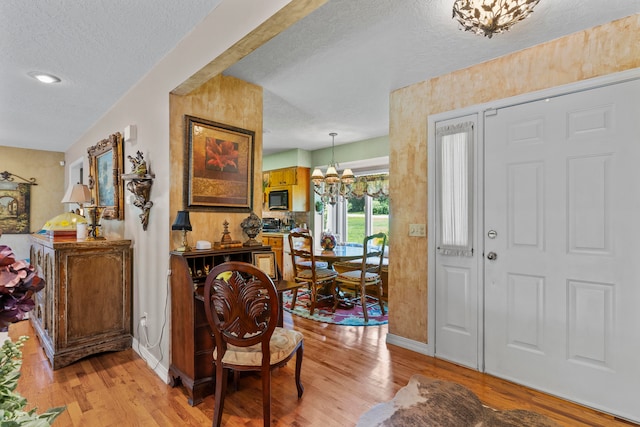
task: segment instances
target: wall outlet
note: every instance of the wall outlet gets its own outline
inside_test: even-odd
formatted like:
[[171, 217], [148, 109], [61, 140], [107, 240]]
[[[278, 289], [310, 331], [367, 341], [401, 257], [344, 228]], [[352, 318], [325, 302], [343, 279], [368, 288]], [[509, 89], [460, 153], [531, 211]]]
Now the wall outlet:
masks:
[[147, 312], [143, 312], [142, 317], [141, 315], [140, 322], [141, 326], [146, 327], [148, 318], [148, 314]]
[[426, 224], [410, 224], [409, 227], [409, 236], [416, 237], [426, 236]]

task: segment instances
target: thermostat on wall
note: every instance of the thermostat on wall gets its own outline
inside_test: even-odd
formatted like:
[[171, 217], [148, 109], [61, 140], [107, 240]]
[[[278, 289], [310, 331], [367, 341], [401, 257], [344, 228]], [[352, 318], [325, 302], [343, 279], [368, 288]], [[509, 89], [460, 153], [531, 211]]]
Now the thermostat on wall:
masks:
[[196, 249], [211, 249], [212, 245], [211, 246], [211, 242], [202, 240], [198, 240], [196, 243]]

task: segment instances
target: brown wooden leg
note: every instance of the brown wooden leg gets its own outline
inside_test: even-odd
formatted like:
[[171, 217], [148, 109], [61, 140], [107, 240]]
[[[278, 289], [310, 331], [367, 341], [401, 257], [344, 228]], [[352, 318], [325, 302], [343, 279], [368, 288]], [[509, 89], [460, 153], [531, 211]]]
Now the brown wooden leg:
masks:
[[270, 426], [270, 419], [271, 397], [271, 370], [270, 366], [263, 366], [262, 373], [263, 402], [263, 421], [264, 427]]
[[368, 323], [368, 313], [366, 297], [366, 288], [363, 283], [361, 286], [361, 301], [363, 312], [364, 320], [365, 318], [365, 323]]
[[382, 300], [383, 292], [382, 282], [381, 281], [378, 285], [378, 301], [380, 306], [381, 312], [384, 316], [385, 312], [384, 305]]
[[221, 427], [221, 422], [225, 395], [226, 391], [227, 375], [227, 370], [223, 368], [221, 363], [216, 365], [216, 372], [214, 406], [213, 423], [213, 427]]
[[296, 360], [295, 377], [296, 385], [298, 393], [298, 398], [300, 399], [304, 391], [304, 387], [303, 387], [300, 379], [301, 367], [303, 358], [304, 348], [303, 350], [304, 344], [302, 341], [296, 353]]

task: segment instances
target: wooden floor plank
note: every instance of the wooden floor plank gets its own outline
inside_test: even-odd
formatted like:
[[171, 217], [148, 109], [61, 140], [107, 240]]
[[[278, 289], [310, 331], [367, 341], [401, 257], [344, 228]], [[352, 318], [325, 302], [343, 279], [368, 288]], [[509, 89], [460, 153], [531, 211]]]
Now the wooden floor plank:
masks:
[[[294, 378], [294, 362], [274, 372], [272, 382], [272, 418], [274, 426], [315, 427], [340, 427], [355, 425], [361, 414], [376, 404], [388, 400], [417, 373], [444, 380], [457, 382], [469, 388], [488, 406], [498, 409], [526, 409], [536, 411], [548, 416], [564, 426], [602, 426], [613, 427], [634, 425], [611, 416], [506, 381], [386, 343], [387, 326], [349, 327], [324, 324], [285, 313], [285, 326], [299, 330], [306, 336], [302, 376], [305, 393], [298, 401]], [[52, 371], [29, 322], [25, 321], [11, 325], [10, 336], [15, 339], [22, 334], [30, 336], [23, 350], [23, 365], [18, 390], [29, 402], [28, 408], [38, 407], [40, 412], [54, 406], [67, 405], [67, 410], [56, 420], [55, 427], [192, 426], [209, 426], [213, 415], [213, 397], [209, 396], [200, 404], [194, 407], [188, 406], [186, 394], [181, 387], [172, 388], [161, 380], [133, 350], [95, 355], [58, 370]], [[257, 375], [249, 374], [241, 377], [239, 390], [228, 392], [223, 415], [223, 424], [232, 427], [262, 426], [261, 380]]]

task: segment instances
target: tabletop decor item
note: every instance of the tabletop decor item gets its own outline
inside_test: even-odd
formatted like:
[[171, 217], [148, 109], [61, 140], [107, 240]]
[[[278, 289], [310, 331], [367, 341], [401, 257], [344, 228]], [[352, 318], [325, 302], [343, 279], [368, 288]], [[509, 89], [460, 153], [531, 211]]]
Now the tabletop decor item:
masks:
[[250, 239], [243, 243], [243, 246], [261, 246], [261, 243], [255, 240], [255, 237], [259, 234], [262, 229], [262, 222], [261, 218], [257, 216], [253, 211], [251, 214], [241, 222], [241, 227], [243, 231]]
[[328, 251], [332, 251], [336, 246], [337, 242], [336, 241], [336, 237], [329, 231], [325, 232], [324, 231], [321, 235], [320, 244], [323, 249]]

